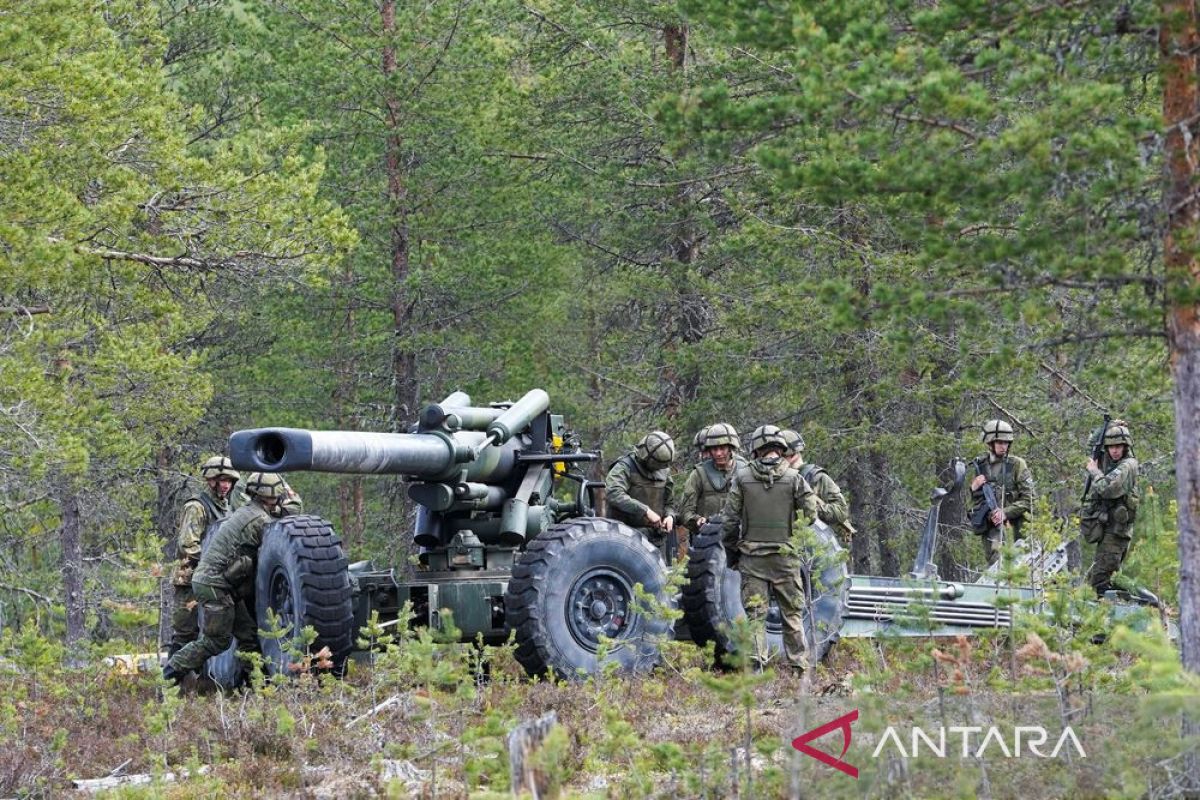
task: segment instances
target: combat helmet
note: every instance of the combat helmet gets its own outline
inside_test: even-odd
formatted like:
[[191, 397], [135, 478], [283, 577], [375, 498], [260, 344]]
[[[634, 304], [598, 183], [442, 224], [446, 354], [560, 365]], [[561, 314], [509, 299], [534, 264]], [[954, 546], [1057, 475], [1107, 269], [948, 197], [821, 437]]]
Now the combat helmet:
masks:
[[1103, 444], [1106, 446], [1121, 444], [1131, 448], [1133, 444], [1130, 431], [1127, 425], [1123, 423], [1119, 424], [1114, 423], [1109, 425], [1104, 434]]
[[982, 442], [988, 445], [997, 441], [1010, 443], [1014, 441], [1014, 433], [1012, 425], [1005, 420], [993, 419], [985, 422], [983, 426]]
[[787, 446], [788, 455], [795, 455], [803, 452], [805, 448], [805, 442], [802, 436], [799, 432], [790, 429], [786, 429], [781, 432]]
[[1099, 426], [1093, 429], [1089, 435], [1087, 445], [1089, 451], [1093, 451], [1098, 447], [1102, 446], [1101, 440], [1107, 430], [1111, 430], [1118, 427], [1124, 427], [1128, 431], [1129, 424], [1123, 419], [1118, 418], [1110, 420], [1106, 426]]
[[276, 473], [266, 472], [254, 472], [249, 475], [246, 482], [245, 491], [250, 494], [264, 499], [282, 499], [286, 497], [288, 492], [284, 479]]
[[230, 477], [235, 483], [241, 480], [241, 476], [239, 472], [233, 469], [232, 463], [228, 457], [222, 456], [213, 456], [205, 461], [202, 466], [200, 471], [201, 475], [206, 481], [220, 477]]
[[777, 426], [768, 424], [760, 426], [753, 431], [748, 442], [751, 453], [756, 453], [765, 446], [777, 445], [784, 454], [788, 451], [788, 444], [781, 429]]
[[637, 443], [634, 453], [636, 459], [651, 470], [658, 470], [668, 468], [675, 458], [675, 446], [673, 440], [667, 433], [660, 431], [652, 431], [645, 436]]
[[697, 431], [693, 439], [693, 445], [698, 451], [702, 450], [705, 446], [704, 442], [709, 430], [709, 426], [705, 426]]
[[724, 445], [728, 445], [735, 450], [740, 449], [740, 441], [738, 432], [733, 426], [727, 423], [720, 422], [712, 425], [705, 429], [705, 437], [701, 447], [705, 449]]

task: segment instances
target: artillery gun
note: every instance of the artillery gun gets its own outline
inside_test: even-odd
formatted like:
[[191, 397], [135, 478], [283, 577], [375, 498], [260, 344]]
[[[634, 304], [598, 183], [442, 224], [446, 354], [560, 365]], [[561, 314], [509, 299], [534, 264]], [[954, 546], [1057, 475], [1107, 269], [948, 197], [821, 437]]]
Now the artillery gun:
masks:
[[[603, 659], [633, 670], [649, 669], [657, 660], [657, 641], [671, 633], [671, 622], [645, 612], [636, 601], [635, 584], [666, 605], [666, 567], [657, 550], [637, 531], [595, 513], [603, 503], [602, 484], [588, 479], [581, 467], [599, 459], [597, 453], [581, 451], [560, 415], [550, 413], [548, 394], [536, 388], [514, 402], [478, 406], [462, 391], [424, 408], [408, 434], [264, 428], [233, 433], [229, 456], [239, 469], [279, 472], [306, 470], [323, 472], [396, 475], [407, 483], [407, 494], [417, 505], [414, 540], [421, 549], [420, 566], [411, 576], [363, 562], [349, 563], [330, 524], [317, 516], [284, 517], [265, 530], [256, 576], [256, 612], [261, 629], [272, 612], [295, 643], [306, 625], [317, 631], [313, 651], [328, 647], [337, 666], [354, 648], [356, 633], [375, 611], [386, 626], [411, 606], [410, 625], [438, 627], [448, 610], [464, 641], [503, 642], [515, 631], [516, 658], [532, 674], [555, 673], [568, 676], [595, 671]], [[287, 661], [281, 641], [263, 638], [262, 649], [272, 672], [284, 671]]]

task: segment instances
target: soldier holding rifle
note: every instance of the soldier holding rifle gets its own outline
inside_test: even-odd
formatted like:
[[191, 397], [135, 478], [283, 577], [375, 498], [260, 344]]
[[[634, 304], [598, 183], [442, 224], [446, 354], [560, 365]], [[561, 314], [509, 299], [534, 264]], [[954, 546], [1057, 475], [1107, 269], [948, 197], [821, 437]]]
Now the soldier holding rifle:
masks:
[[1014, 539], [1021, 538], [1021, 530], [1026, 516], [1033, 511], [1034, 485], [1032, 474], [1024, 459], [1010, 454], [1009, 450], [1015, 438], [1013, 428], [1006, 420], [992, 419], [984, 423], [982, 440], [989, 450], [988, 454], [974, 459], [976, 475], [970, 484], [972, 507], [970, 518], [973, 530], [981, 538], [989, 566], [998, 562], [1006, 528], [1011, 527]]

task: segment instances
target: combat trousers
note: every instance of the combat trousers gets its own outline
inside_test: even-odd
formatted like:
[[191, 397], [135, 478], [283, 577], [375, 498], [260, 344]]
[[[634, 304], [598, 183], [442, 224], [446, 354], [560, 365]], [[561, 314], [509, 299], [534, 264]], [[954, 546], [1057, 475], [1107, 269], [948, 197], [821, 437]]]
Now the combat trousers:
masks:
[[1106, 532], [1097, 544], [1094, 560], [1088, 572], [1087, 579], [1099, 597], [1103, 597], [1104, 592], [1112, 588], [1111, 578], [1119, 569], [1125, 558], [1131, 541], [1129, 538], [1121, 537], [1112, 532]]
[[1006, 526], [1007, 532], [996, 526], [989, 525], [986, 533], [980, 535], [988, 565], [991, 566], [999, 561], [1002, 547], [1005, 542], [1006, 535], [1011, 539], [1010, 544], [1023, 537], [1020, 528], [1014, 525]]
[[209, 658], [225, 651], [236, 636], [240, 650], [254, 650], [257, 644], [257, 628], [255, 620], [243, 600], [236, 597], [228, 590], [197, 582], [192, 584], [195, 597], [203, 608], [205, 616], [202, 634], [194, 641], [188, 644], [170, 658], [167, 664], [180, 674], [190, 670], [199, 670]]
[[198, 615], [198, 606], [192, 584], [174, 585], [174, 603], [171, 617], [172, 631], [170, 646], [172, 652], [177, 651], [189, 643], [196, 640], [199, 634]]
[[[782, 620], [784, 653], [789, 665], [800, 670], [807, 667], [804, 625], [805, 593], [800, 562], [796, 559], [779, 554], [756, 556], [742, 554], [736, 568], [741, 575], [741, 592], [743, 604], [749, 618], [756, 621], [764, 621], [772, 595], [778, 604]], [[768, 654], [765, 639], [755, 643], [760, 662], [766, 663]]]

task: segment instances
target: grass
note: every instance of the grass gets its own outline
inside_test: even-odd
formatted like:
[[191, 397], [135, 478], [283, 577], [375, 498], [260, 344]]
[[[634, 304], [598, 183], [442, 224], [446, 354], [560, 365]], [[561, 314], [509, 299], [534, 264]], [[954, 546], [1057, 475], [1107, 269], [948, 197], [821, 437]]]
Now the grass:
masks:
[[[1173, 690], [1194, 698], [1194, 686], [1177, 677], [1154, 692], [1130, 687], [1120, 678], [1170, 656], [1144, 648], [1136, 636], [1093, 666], [1087, 654], [1056, 658], [1044, 639], [1022, 641], [1021, 673], [1014, 683], [1007, 675], [1011, 658], [1001, 637], [953, 642], [856, 640], [841, 643], [807, 686], [794, 676], [726, 673], [715, 682], [703, 652], [689, 645], [671, 645], [666, 666], [649, 676], [602, 675], [584, 682], [528, 681], [505, 648], [490, 649], [485, 678], [471, 650], [440, 643], [417, 632], [389, 645], [371, 668], [354, 665], [344, 681], [316, 675], [261, 683], [255, 692], [165, 692], [157, 678], [45, 667], [0, 673], [0, 796], [57, 797], [71, 790], [70, 779], [102, 777], [121, 765], [124, 774], [209, 769], [198, 777], [117, 790], [118, 797], [243, 797], [510, 796], [506, 735], [516, 723], [555, 710], [561, 727], [536, 756], [551, 797], [778, 797], [801, 796], [959, 797], [1141, 796], [1170, 781], [1170, 760], [1185, 744], [1162, 736], [1183, 705], [1159, 707], [1153, 725], [1140, 723], [1138, 710]], [[1067, 663], [1078, 672], [1066, 682], [1078, 688], [1067, 705], [1086, 710], [1070, 720], [1090, 752], [1087, 760], [1004, 759], [994, 747], [981, 758], [905, 759], [890, 751], [872, 759], [872, 751], [886, 725], [920, 726], [1044, 724], [1058, 738], [1062, 700], [1055, 690]], [[790, 739], [855, 707], [862, 711], [847, 758], [861, 770], [857, 781], [792, 750]], [[838, 755], [837, 734], [817, 744]], [[730, 682], [747, 702], [730, 701]], [[366, 713], [392, 697], [393, 701], [376, 714]]]

